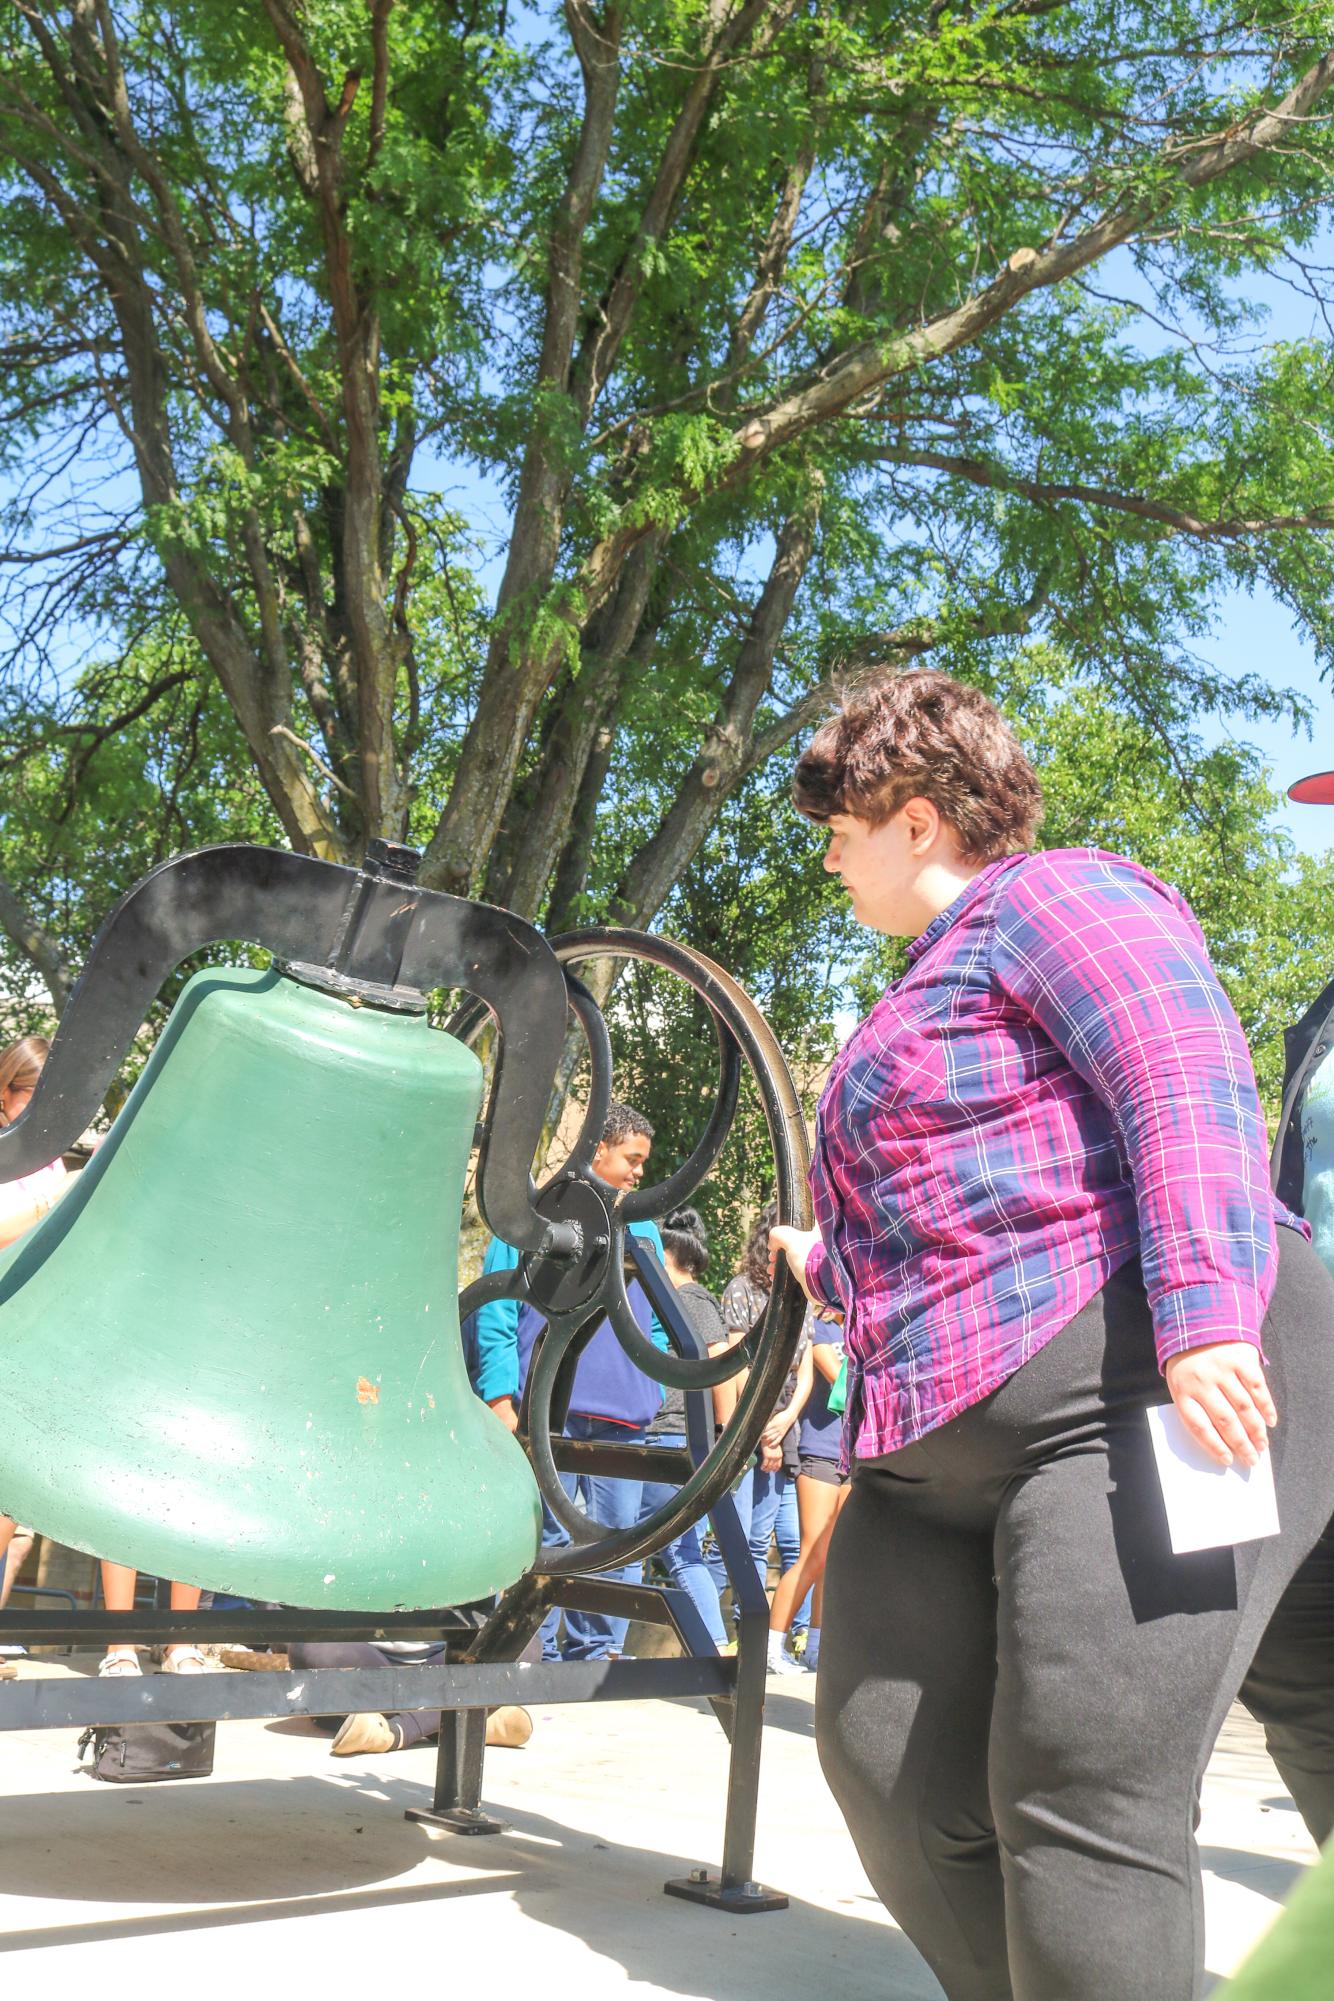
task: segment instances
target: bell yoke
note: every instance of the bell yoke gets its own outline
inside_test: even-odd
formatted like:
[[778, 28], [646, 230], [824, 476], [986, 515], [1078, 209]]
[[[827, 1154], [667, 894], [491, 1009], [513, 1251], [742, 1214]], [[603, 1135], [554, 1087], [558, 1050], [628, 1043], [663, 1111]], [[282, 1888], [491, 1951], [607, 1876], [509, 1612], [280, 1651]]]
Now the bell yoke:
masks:
[[[243, 1596], [305, 1606], [385, 1611], [467, 1603], [504, 1591], [535, 1564], [544, 1498], [574, 1539], [543, 1568], [588, 1571], [634, 1560], [715, 1502], [750, 1450], [794, 1348], [802, 1312], [796, 1286], [778, 1286], [749, 1346], [707, 1358], [652, 1250], [626, 1231], [629, 1221], [665, 1210], [712, 1168], [735, 1113], [742, 1056], [761, 1083], [785, 1210], [804, 1210], [804, 1136], [792, 1081], [761, 1015], [720, 969], [666, 940], [599, 930], [551, 943], [511, 913], [420, 888], [414, 850], [373, 840], [360, 870], [247, 845], [207, 849], [163, 864], [124, 897], [99, 932], [26, 1113], [0, 1136], [0, 1180], [32, 1171], [67, 1149], [91, 1120], [162, 984], [185, 957], [212, 943], [240, 939], [274, 954], [271, 969], [209, 968], [191, 977], [111, 1133], [59, 1207], [0, 1260], [0, 1392], [9, 1413], [0, 1447], [0, 1507], [78, 1549]], [[719, 1094], [701, 1144], [669, 1181], [625, 1196], [603, 1185], [590, 1168], [612, 1090], [608, 1032], [593, 998], [563, 966], [593, 955], [646, 958], [690, 981], [712, 1012], [721, 1052]], [[749, 1365], [737, 1412], [716, 1450], [704, 1396], [690, 1396], [690, 1451], [674, 1501], [635, 1529], [607, 1533], [565, 1496], [553, 1448], [581, 1345], [605, 1317], [636, 1364], [658, 1380], [698, 1392]], [[503, 1292], [538, 1306], [548, 1324], [524, 1404], [527, 1453], [470, 1392], [459, 1317]], [[589, 1042], [593, 1076], [583, 1128], [566, 1166], [539, 1191], [531, 1177], [572, 1010]], [[458, 1292], [457, 1229], [473, 1144], [484, 1223], [522, 1253], [518, 1267]], [[629, 1306], [626, 1263], [646, 1288], [674, 1352], [645, 1340]], [[488, 1109], [478, 1126], [484, 1072], [467, 1041], [489, 1016], [500, 1028]], [[426, 994], [444, 987], [468, 996], [443, 1034], [427, 1025]]]

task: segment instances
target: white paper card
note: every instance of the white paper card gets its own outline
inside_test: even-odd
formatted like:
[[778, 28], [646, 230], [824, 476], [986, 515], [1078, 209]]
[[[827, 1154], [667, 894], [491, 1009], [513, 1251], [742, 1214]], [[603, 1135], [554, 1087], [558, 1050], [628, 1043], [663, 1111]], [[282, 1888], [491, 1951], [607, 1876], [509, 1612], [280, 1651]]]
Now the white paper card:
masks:
[[1147, 1413], [1156, 1463], [1166, 1508], [1172, 1551], [1177, 1554], [1232, 1545], [1277, 1534], [1279, 1526], [1271, 1452], [1263, 1452], [1256, 1467], [1247, 1467], [1236, 1461], [1226, 1468], [1210, 1457], [1191, 1437], [1174, 1405], [1150, 1406]]

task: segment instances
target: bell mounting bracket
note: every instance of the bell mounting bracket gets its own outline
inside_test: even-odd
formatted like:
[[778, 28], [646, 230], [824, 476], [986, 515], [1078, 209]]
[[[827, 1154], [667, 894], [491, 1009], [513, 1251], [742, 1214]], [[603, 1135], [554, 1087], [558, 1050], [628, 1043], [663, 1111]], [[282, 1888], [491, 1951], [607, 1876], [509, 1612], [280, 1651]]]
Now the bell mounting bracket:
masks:
[[416, 883], [416, 851], [374, 839], [358, 870], [293, 853], [233, 843], [200, 850], [164, 862], [124, 895], [101, 926], [63, 1016], [27, 1111], [0, 1135], [0, 1181], [33, 1171], [68, 1149], [91, 1122], [163, 982], [191, 954], [223, 941], [243, 941], [270, 951], [289, 975], [361, 1005], [421, 1011], [432, 988], [465, 989], [483, 1002], [500, 1027], [499, 1049], [478, 1164], [477, 1197], [487, 1228], [521, 1249], [561, 1261], [577, 1257], [583, 1244], [576, 1222], [538, 1213], [529, 1167], [538, 1147], [566, 1027], [566, 994], [562, 970], [540, 932], [505, 910], [424, 889]]

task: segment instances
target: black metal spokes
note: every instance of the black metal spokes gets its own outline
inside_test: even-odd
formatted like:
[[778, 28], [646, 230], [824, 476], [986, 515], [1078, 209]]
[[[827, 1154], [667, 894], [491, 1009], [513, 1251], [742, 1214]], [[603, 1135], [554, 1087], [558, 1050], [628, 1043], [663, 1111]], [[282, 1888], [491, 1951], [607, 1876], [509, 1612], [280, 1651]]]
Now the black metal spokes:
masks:
[[[666, 1181], [638, 1188], [627, 1194], [619, 1206], [627, 1222], [661, 1216], [682, 1203], [707, 1177], [729, 1135], [737, 1107], [741, 1070], [741, 1045], [724, 1010], [715, 1006], [710, 990], [715, 978], [725, 982], [753, 1009], [745, 992], [712, 962], [672, 939], [607, 927], [562, 935], [550, 943], [569, 980], [569, 966], [593, 958], [637, 960], [658, 966], [685, 980], [709, 1006], [719, 1052], [719, 1080], [713, 1108], [704, 1133], [687, 1160]], [[601, 1121], [594, 1135], [590, 1115], [580, 1136], [581, 1149], [592, 1138], [588, 1159], [601, 1133]]]
[[[590, 931], [557, 939], [552, 947], [563, 964], [596, 957], [641, 959], [683, 978], [706, 1001], [719, 1036], [720, 1089], [704, 1135], [686, 1162], [668, 1180], [622, 1197], [611, 1212], [612, 1238], [605, 1275], [577, 1313], [550, 1316], [534, 1360], [526, 1398], [531, 1458], [546, 1504], [572, 1537], [571, 1546], [544, 1550], [538, 1563], [549, 1576], [618, 1567], [655, 1552], [698, 1520], [733, 1482], [751, 1456], [791, 1366], [805, 1312], [805, 1299], [785, 1269], [780, 1268], [762, 1319], [743, 1345], [709, 1359], [651, 1246], [622, 1230], [627, 1222], [665, 1213], [694, 1191], [717, 1159], [734, 1116], [743, 1061], [755, 1081], [773, 1154], [779, 1221], [802, 1227], [810, 1225], [805, 1127], [793, 1080], [767, 1021], [739, 984], [711, 961], [674, 941], [626, 931]], [[579, 1336], [600, 1316], [608, 1317], [628, 1356], [650, 1377], [687, 1391], [687, 1431], [695, 1469], [671, 1500], [631, 1528], [610, 1531], [580, 1510], [559, 1483], [552, 1444], [554, 1406]], [[634, 1319], [627, 1293], [623, 1244], [672, 1347], [667, 1354], [645, 1336]], [[734, 1413], [714, 1440], [708, 1389], [744, 1369], [750, 1369]]]
[[[579, 1136], [566, 1162], [539, 1190], [544, 1193], [560, 1177], [588, 1167], [602, 1135], [612, 1095], [612, 1052], [605, 1022], [595, 998], [585, 984], [563, 967], [569, 1007], [582, 1028], [588, 1048], [591, 1071], [588, 1101]], [[444, 1032], [470, 1046], [491, 1015], [485, 1003], [470, 994], [443, 1024]]]

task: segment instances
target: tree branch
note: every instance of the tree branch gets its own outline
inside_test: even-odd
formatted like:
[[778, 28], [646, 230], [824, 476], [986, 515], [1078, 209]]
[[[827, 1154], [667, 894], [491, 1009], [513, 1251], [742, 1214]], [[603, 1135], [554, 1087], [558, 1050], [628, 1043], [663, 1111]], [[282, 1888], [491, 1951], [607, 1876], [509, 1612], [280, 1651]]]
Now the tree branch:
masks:
[[[886, 665], [903, 667], [931, 650], [947, 636], [947, 630], [938, 620], [915, 620], [895, 629], [865, 635], [856, 646], [841, 654], [822, 679], [794, 705], [755, 734], [746, 756], [743, 778], [758, 769], [804, 729], [830, 711], [837, 702], [840, 688], [866, 674], [878, 674]], [[1051, 575], [1047, 571], [1039, 577], [1028, 597], [1016, 605], [983, 607], [971, 624], [977, 638], [1025, 635], [1049, 598]]]
[[4, 877], [0, 875], [0, 927], [31, 963], [47, 987], [57, 1014], [62, 1012], [78, 975], [69, 964], [55, 935], [37, 919]]
[[581, 665], [550, 730], [532, 790], [531, 805], [523, 817], [521, 837], [506, 889], [505, 901], [518, 915], [536, 918], [548, 880], [568, 836], [584, 773], [603, 721], [617, 697], [625, 664], [643, 619], [667, 531], [659, 531], [635, 548], [603, 613], [589, 624]]
[[389, 72], [388, 22], [396, 0], [371, 0], [371, 30], [373, 54], [372, 98], [366, 161], [367, 173], [375, 166], [385, 135]]
[[1039, 502], [1076, 501], [1093, 507], [1109, 509], [1162, 524], [1175, 532], [1201, 539], [1240, 539], [1287, 530], [1334, 530], [1334, 505], [1304, 513], [1252, 518], [1237, 517], [1219, 518], [1199, 517], [1146, 497], [1078, 483], [1035, 481], [979, 460], [922, 450], [899, 451], [888, 447], [873, 454], [880, 462], [932, 469], [981, 487], [1012, 493]]
[[756, 264], [755, 275], [734, 328], [722, 373], [726, 378], [740, 373], [785, 271], [804, 192], [814, 161], [814, 143], [808, 142], [788, 169]]
[[346, 73], [337, 107], [332, 107], [314, 56], [288, 0], [263, 0], [276, 37], [299, 88], [303, 116], [315, 172], [315, 192], [338, 353], [346, 434], [342, 519], [342, 552], [347, 623], [355, 668], [362, 807], [369, 830], [402, 838], [409, 800], [394, 741], [393, 715], [400, 655], [380, 562], [383, 483], [380, 444], [380, 326], [374, 301], [359, 285], [345, 211], [343, 137], [361, 78], [355, 70]]
[[498, 591], [495, 621], [472, 726], [463, 747], [450, 795], [426, 854], [422, 873], [425, 884], [466, 896], [502, 821], [526, 737], [560, 655], [551, 645], [517, 663], [511, 656], [515, 616], [549, 589], [555, 573], [570, 482], [550, 400], [566, 396], [581, 299], [583, 240], [601, 184], [611, 143], [619, 79], [622, 8], [610, 0], [600, 20], [586, 0], [565, 0], [565, 16], [584, 79], [585, 104], [579, 137], [550, 233], [542, 344], [536, 375], [534, 416], [521, 467], [505, 571]]
[[[1293, 123], [1305, 117], [1334, 83], [1334, 52], [1314, 64], [1278, 105], [1220, 137], [1164, 151], [1154, 191], [1112, 210], [1072, 240], [1040, 250], [1023, 247], [1012, 253], [1000, 275], [973, 297], [908, 332], [893, 332], [846, 349], [765, 411], [749, 416], [732, 434], [733, 454], [709, 482], [683, 489], [679, 499], [689, 506], [711, 493], [736, 488], [767, 458], [811, 429], [834, 420], [886, 382], [924, 367], [979, 339], [1029, 295], [1073, 276], [1143, 231], [1184, 193], [1200, 188], [1278, 145]], [[626, 508], [622, 523], [594, 546], [582, 564], [576, 585], [587, 603], [597, 604], [610, 588], [629, 549], [647, 532], [648, 523]]]
[[872, 388], [978, 339], [1025, 297], [1070, 278], [1133, 238], [1169, 209], [1182, 193], [1199, 189], [1276, 146], [1334, 84], [1333, 51], [1314, 64], [1277, 106], [1257, 113], [1249, 122], [1213, 140], [1193, 142], [1188, 148], [1170, 148], [1160, 155], [1161, 172], [1154, 190], [1113, 209], [1069, 242], [1015, 250], [997, 278], [961, 306], [937, 315], [917, 329], [863, 342], [828, 361], [818, 376], [743, 424], [735, 435], [737, 452], [725, 475], [726, 484], [735, 484], [755, 463], [812, 426], [842, 412]]
[[612, 371], [642, 290], [651, 247], [665, 235], [691, 166], [706, 118], [727, 61], [769, 14], [765, 38], [770, 41], [793, 11], [796, 0], [746, 0], [731, 13], [728, 0], [710, 0], [711, 42], [689, 86], [662, 153], [654, 181], [632, 239], [598, 308], [573, 370], [570, 386], [584, 427]]
[[114, 23], [107, 0], [93, 0], [101, 33], [109, 102], [117, 138], [129, 164], [139, 173], [153, 195], [162, 234], [171, 254], [194, 347], [205, 376], [229, 412], [233, 442], [250, 459], [249, 418], [244, 395], [231, 369], [225, 364], [210, 331], [192, 246], [174, 194], [161, 164], [142, 143], [134, 123]]
[[271, 734], [285, 739], [306, 756], [325, 779], [340, 792], [359, 805], [356, 793], [339, 778], [310, 744], [300, 738], [286, 725], [274, 725]]
[[696, 853], [716, 815], [743, 777], [755, 713], [770, 685], [777, 648], [813, 550], [823, 493], [823, 481], [813, 481], [804, 505], [788, 518], [779, 534], [772, 566], [753, 610], [714, 724], [657, 830], [633, 858], [611, 900], [612, 921], [643, 927], [651, 922], [690, 859]]

